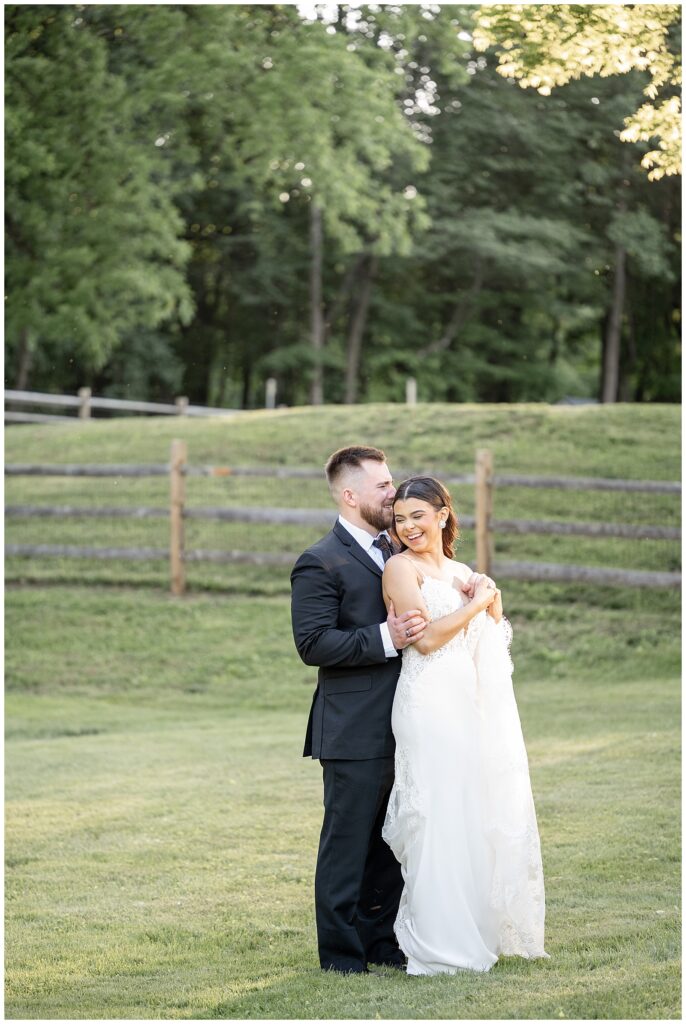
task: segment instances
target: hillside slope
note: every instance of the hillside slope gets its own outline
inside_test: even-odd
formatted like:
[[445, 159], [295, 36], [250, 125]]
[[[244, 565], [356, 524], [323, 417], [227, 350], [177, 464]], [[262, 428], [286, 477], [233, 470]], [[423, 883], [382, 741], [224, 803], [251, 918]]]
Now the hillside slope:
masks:
[[467, 472], [472, 466], [475, 447], [491, 447], [497, 465], [514, 472], [669, 479], [677, 479], [680, 467], [680, 405], [551, 406], [542, 404], [500, 405], [378, 405], [310, 407], [241, 413], [231, 417], [206, 420], [165, 417], [98, 420], [79, 425], [55, 426], [15, 426], [6, 430], [6, 460], [11, 461], [166, 461], [170, 439], [178, 437], [188, 440], [191, 461], [240, 463], [271, 462], [287, 465], [322, 465], [331, 450], [348, 444], [365, 443], [384, 448], [392, 465], [417, 468], [450, 466]]

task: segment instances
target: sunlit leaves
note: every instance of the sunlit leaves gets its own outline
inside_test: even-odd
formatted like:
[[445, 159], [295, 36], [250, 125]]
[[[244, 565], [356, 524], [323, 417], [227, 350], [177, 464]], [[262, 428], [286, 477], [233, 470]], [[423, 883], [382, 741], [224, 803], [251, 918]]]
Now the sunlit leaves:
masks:
[[549, 95], [552, 89], [582, 76], [611, 76], [637, 70], [650, 76], [644, 94], [652, 101], [662, 98], [662, 103], [646, 103], [633, 115], [626, 117], [620, 139], [629, 142], [658, 140], [656, 148], [644, 155], [642, 162], [651, 180], [681, 172], [681, 105], [679, 95], [669, 95], [681, 85], [680, 57], [677, 48], [669, 48], [669, 31], [680, 19], [680, 4], [605, 4], [599, 5], [495, 4], [481, 6], [474, 35], [474, 45], [479, 51], [495, 45], [499, 50], [499, 71], [503, 76], [516, 79], [523, 88], [532, 87], [542, 95]]
[[666, 175], [680, 173], [681, 168], [678, 160], [681, 144], [681, 105], [679, 96], [674, 96], [657, 105], [648, 103], [641, 106], [634, 115], [625, 120], [626, 128], [619, 134], [622, 141], [632, 142], [658, 140], [658, 148], [645, 153], [641, 161], [642, 166], [648, 170], [648, 177], [652, 180], [657, 180]]

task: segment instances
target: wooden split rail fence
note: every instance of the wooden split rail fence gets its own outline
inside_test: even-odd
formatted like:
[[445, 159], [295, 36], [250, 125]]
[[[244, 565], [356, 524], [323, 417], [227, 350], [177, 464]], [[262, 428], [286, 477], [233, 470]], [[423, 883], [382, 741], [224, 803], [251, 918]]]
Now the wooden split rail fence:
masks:
[[93, 396], [90, 387], [81, 387], [76, 395], [65, 395], [17, 390], [5, 390], [5, 402], [14, 405], [23, 405], [43, 407], [54, 407], [77, 410], [77, 416], [15, 411], [6, 409], [4, 415], [5, 423], [37, 423], [78, 424], [79, 422], [90, 421], [93, 410], [105, 410], [110, 412], [143, 413], [157, 415], [177, 415], [195, 417], [208, 417], [234, 415], [239, 410], [191, 405], [186, 396], [175, 397], [174, 404], [98, 397]]
[[[225, 507], [219, 508], [186, 507], [186, 479], [195, 476], [246, 476], [323, 480], [322, 469], [279, 466], [247, 467], [199, 466], [188, 464], [186, 441], [174, 440], [169, 464], [135, 465], [47, 465], [9, 464], [4, 467], [6, 476], [139, 477], [169, 476], [171, 501], [168, 507], [92, 507], [15, 505], [6, 507], [6, 516], [14, 518], [35, 517], [168, 518], [170, 526], [169, 548], [136, 548], [7, 544], [4, 552], [10, 556], [52, 556], [97, 559], [144, 560], [169, 559], [172, 594], [183, 595], [186, 585], [186, 563], [199, 562], [289, 566], [296, 560], [292, 553], [188, 549], [184, 546], [184, 521], [192, 519], [330, 527], [335, 517], [334, 509], [305, 509]], [[628, 538], [678, 541], [682, 535], [679, 527], [593, 522], [570, 522], [493, 518], [494, 489], [508, 486], [559, 489], [681, 494], [679, 482], [586, 478], [495, 475], [490, 450], [477, 451], [474, 474], [435, 473], [446, 482], [475, 485], [475, 517], [460, 516], [461, 526], [475, 530], [476, 554], [474, 568], [501, 578], [562, 582], [590, 582], [598, 585], [680, 587], [681, 572], [656, 572], [534, 562], [503, 561], [494, 558], [495, 533]]]
[[[113, 412], [204, 417], [233, 415], [243, 410], [192, 405], [186, 396], [175, 397], [174, 404], [101, 397], [94, 397], [90, 387], [80, 387], [76, 395], [66, 395], [10, 389], [5, 390], [6, 407], [4, 417], [6, 423], [76, 424], [90, 421], [94, 410]], [[31, 406], [77, 410], [77, 415], [19, 411], [7, 408], [7, 404], [12, 405]], [[276, 409], [278, 384], [276, 378], [270, 377], [265, 382], [265, 409]], [[415, 378], [406, 378], [406, 404], [417, 404], [417, 386]]]

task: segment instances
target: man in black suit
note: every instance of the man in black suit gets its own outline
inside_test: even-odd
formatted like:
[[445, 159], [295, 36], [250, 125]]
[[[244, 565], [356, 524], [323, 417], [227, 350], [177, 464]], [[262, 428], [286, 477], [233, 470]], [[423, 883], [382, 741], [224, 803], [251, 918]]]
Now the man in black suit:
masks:
[[305, 664], [318, 666], [318, 683], [312, 703], [303, 755], [319, 759], [323, 767], [324, 813], [315, 878], [315, 901], [320, 967], [348, 973], [367, 973], [369, 963], [403, 967], [405, 961], [392, 930], [403, 885], [399, 864], [380, 834], [394, 777], [394, 741], [391, 729], [391, 710], [401, 662], [400, 650], [422, 637], [426, 623], [417, 609], [398, 617], [384, 606], [381, 581], [383, 565], [393, 551], [387, 531], [392, 522], [392, 504], [395, 491], [383, 451], [369, 447], [348, 447], [335, 452], [326, 463], [326, 477], [340, 514], [330, 533], [302, 554], [292, 570], [292, 625], [297, 650]]

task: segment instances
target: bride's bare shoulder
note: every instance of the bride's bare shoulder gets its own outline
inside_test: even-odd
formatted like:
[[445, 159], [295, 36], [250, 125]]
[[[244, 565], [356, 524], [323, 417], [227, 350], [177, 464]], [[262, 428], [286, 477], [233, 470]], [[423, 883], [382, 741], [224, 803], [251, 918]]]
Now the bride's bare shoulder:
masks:
[[393, 556], [386, 562], [384, 569], [383, 578], [386, 584], [403, 587], [409, 585], [415, 584], [419, 586], [423, 582], [424, 576], [421, 570], [415, 564], [411, 558], [401, 553]]
[[394, 577], [410, 576], [412, 574], [416, 575], [416, 571], [413, 566], [409, 558], [402, 554], [396, 554], [389, 558], [384, 567], [384, 574]]
[[410, 558], [401, 554], [395, 554], [385, 563], [382, 580], [383, 590], [385, 597], [396, 599], [402, 603], [406, 600], [410, 601], [412, 607], [418, 607], [417, 601], [421, 595], [417, 596], [417, 591], [420, 591], [423, 577]]

